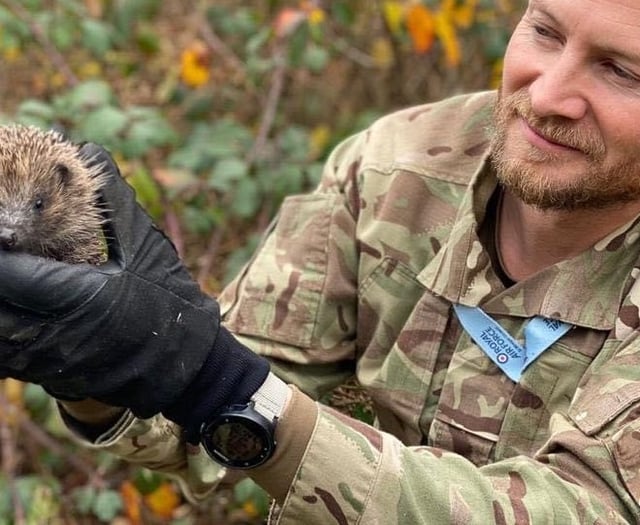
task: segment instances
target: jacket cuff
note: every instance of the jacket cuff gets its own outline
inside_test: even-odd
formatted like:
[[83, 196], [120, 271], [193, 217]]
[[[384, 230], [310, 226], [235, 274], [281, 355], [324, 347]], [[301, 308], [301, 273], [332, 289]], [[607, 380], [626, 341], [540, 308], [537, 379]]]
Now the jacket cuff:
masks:
[[316, 403], [294, 386], [290, 386], [292, 393], [288, 404], [276, 428], [276, 449], [274, 455], [264, 465], [248, 471], [249, 476], [266, 490], [273, 497], [280, 503], [284, 501], [293, 482], [315, 428], [319, 411]]

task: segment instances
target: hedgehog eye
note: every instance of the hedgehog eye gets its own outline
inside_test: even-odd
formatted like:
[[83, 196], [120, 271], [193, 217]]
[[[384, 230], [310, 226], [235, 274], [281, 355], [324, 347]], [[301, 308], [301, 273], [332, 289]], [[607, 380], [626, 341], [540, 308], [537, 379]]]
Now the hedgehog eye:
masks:
[[37, 210], [41, 210], [44, 206], [44, 200], [41, 198], [37, 198], [34, 202], [34, 208]]

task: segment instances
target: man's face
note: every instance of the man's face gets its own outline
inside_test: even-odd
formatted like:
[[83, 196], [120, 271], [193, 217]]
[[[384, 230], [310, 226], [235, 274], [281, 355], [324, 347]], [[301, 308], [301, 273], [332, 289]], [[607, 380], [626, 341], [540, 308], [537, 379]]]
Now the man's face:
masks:
[[565, 210], [607, 207], [640, 199], [640, 2], [636, 0], [530, 0], [526, 13], [514, 32], [505, 56], [503, 83], [495, 113], [494, 162], [499, 180], [513, 193], [527, 203], [543, 209]]

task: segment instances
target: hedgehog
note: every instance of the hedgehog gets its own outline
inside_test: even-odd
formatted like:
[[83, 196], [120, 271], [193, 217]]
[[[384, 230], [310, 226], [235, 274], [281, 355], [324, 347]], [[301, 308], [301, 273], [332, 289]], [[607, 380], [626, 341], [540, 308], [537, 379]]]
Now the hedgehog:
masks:
[[104, 215], [99, 200], [99, 191], [105, 180], [101, 172], [101, 165], [83, 157], [80, 152], [80, 146], [66, 139], [61, 133], [52, 130], [46, 131], [33, 126], [5, 125], [0, 127], [0, 249], [10, 251], [21, 251], [74, 264], [81, 263], [98, 264], [105, 259], [105, 240], [103, 234]]

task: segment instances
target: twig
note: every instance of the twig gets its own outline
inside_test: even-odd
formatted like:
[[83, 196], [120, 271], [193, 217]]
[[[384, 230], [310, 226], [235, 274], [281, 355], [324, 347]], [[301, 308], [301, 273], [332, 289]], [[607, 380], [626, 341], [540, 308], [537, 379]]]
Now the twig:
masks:
[[263, 149], [276, 117], [277, 109], [282, 96], [287, 67], [282, 43], [279, 44], [274, 53], [274, 59], [276, 66], [273, 72], [270, 88], [265, 104], [262, 117], [256, 138], [245, 159], [250, 168], [259, 156]]
[[16, 457], [16, 446], [15, 437], [9, 425], [8, 420], [16, 415], [16, 409], [3, 396], [1, 409], [3, 416], [0, 420], [0, 445], [2, 453], [2, 469], [8, 485], [13, 505], [13, 517], [15, 525], [22, 525], [26, 523], [25, 512], [24, 508], [18, 494], [14, 476], [17, 462]]
[[[273, 72], [269, 91], [265, 102], [261, 120], [255, 140], [244, 158], [250, 170], [259, 157], [266, 143], [276, 117], [277, 109], [283, 93], [287, 69], [284, 50], [285, 42], [279, 41], [274, 51], [273, 56], [276, 66]], [[198, 281], [202, 286], [211, 269], [225, 229], [220, 224], [213, 232], [208, 243], [208, 248], [201, 260], [200, 270], [198, 274]]]
[[245, 73], [245, 68], [243, 62], [238, 57], [226, 44], [223, 40], [218, 37], [205, 19], [198, 25], [198, 31], [200, 35], [209, 48], [226, 61], [234, 68], [239, 71]]
[[52, 43], [41, 26], [34, 21], [27, 10], [18, 2], [14, 0], [4, 0], [3, 3], [19, 18], [29, 27], [33, 35], [43, 48], [53, 63], [56, 68], [65, 78], [68, 85], [73, 86], [78, 85], [79, 81], [67, 63], [63, 56]]
[[202, 260], [198, 273], [197, 280], [201, 287], [205, 288], [206, 284], [205, 282], [213, 267], [214, 260], [223, 237], [224, 229], [223, 227], [216, 227], [210, 237], [207, 246], [205, 253], [201, 260]]
[[336, 50], [348, 59], [366, 69], [372, 69], [376, 67], [375, 60], [370, 55], [350, 45], [343, 39], [335, 37], [333, 44]]
[[97, 488], [103, 488], [108, 485], [96, 471], [96, 470], [82, 460], [76, 455], [68, 451], [50, 436], [21, 411], [16, 408], [6, 397], [4, 394], [0, 393], [0, 407], [6, 414], [8, 410], [12, 410], [16, 419], [16, 424], [27, 434], [42, 446], [48, 449], [57, 455], [64, 457], [66, 461], [77, 470], [84, 474], [92, 485]]

